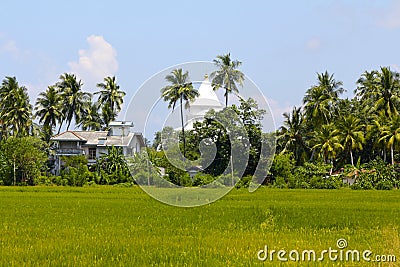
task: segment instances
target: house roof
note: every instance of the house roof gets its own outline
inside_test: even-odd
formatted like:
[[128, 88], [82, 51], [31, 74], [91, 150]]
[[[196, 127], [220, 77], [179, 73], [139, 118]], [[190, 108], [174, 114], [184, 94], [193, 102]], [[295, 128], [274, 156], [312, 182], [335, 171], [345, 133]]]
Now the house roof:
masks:
[[53, 141], [78, 141], [83, 142], [85, 146], [129, 146], [134, 136], [138, 136], [139, 141], [141, 144], [141, 146], [145, 146], [142, 134], [140, 133], [130, 133], [124, 136], [109, 136], [107, 131], [66, 131], [55, 136], [50, 139]]
[[56, 135], [51, 138], [52, 141], [81, 141], [83, 142], [88, 141], [85, 138], [79, 135], [74, 131], [67, 131]]

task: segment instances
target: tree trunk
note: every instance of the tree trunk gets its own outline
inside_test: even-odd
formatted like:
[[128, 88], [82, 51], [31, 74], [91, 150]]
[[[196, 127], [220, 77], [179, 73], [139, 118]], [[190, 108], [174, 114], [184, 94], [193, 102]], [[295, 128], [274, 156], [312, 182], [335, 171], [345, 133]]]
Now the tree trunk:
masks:
[[70, 119], [68, 122], [66, 131], [68, 131], [71, 121]]
[[391, 146], [391, 160], [393, 166], [394, 164], [394, 157], [393, 144]]
[[384, 146], [383, 151], [384, 162], [386, 162], [386, 149]]
[[227, 88], [225, 94], [227, 95], [225, 96], [226, 100], [226, 108], [228, 104], [228, 92]]
[[14, 158], [13, 165], [13, 178], [14, 182], [13, 180], [14, 185], [13, 183], [14, 187], [16, 184], [16, 163]]
[[350, 148], [350, 151], [351, 163], [354, 168], [354, 163], [352, 151]]
[[181, 122], [182, 130], [183, 146], [183, 155], [186, 159], [186, 148], [185, 135], [184, 126], [183, 113], [183, 109], [182, 96], [180, 97], [180, 101], [181, 117]]

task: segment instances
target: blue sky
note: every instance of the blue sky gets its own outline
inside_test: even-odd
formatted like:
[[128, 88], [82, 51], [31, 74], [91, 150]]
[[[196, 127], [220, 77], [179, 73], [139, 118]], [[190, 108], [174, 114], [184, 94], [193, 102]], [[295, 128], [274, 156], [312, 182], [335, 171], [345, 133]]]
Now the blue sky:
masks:
[[400, 1], [359, 1], [184, 1], [39, 1], [16, 1], [2, 0], [0, 23], [0, 78], [7, 76], [16, 76], [20, 84], [27, 87], [33, 102], [39, 92], [45, 90], [47, 86], [56, 82], [60, 74], [73, 71], [82, 79], [88, 92], [96, 90], [95, 84], [102, 81], [105, 76], [116, 75], [122, 89], [127, 92], [126, 104], [143, 82], [157, 72], [172, 65], [190, 61], [210, 61], [217, 55], [231, 52], [232, 57], [243, 62], [241, 70], [257, 84], [268, 99], [278, 125], [282, 122], [281, 113], [290, 110], [293, 105], [300, 105], [305, 91], [316, 82], [316, 73], [327, 70], [335, 74], [336, 80], [341, 80], [348, 91], [344, 96], [352, 96], [357, 78], [366, 70], [377, 69], [381, 66], [389, 66], [394, 70], [400, 71]]

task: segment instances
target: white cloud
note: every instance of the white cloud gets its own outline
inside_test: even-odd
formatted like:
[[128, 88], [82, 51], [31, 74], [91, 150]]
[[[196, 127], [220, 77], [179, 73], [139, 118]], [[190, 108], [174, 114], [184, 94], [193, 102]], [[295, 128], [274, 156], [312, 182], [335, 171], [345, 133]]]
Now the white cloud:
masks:
[[69, 62], [68, 64], [70, 68], [72, 73], [74, 73], [82, 80], [84, 84], [89, 85], [93, 88], [93, 85], [103, 81], [104, 77], [115, 75], [118, 69], [117, 53], [113, 46], [109, 43], [101, 36], [92, 35], [86, 38], [90, 48], [86, 49], [79, 50], [79, 58], [78, 62]]
[[379, 19], [377, 20], [377, 24], [382, 27], [392, 29], [396, 28], [400, 28], [400, 1], [393, 1], [391, 5], [386, 9], [379, 12]]
[[1, 38], [4, 36], [0, 35], [0, 54], [4, 54], [11, 55], [14, 60], [20, 63], [22, 63], [27, 62], [30, 58], [31, 54], [29, 50], [26, 50], [18, 48], [14, 40], [7, 39]]
[[316, 38], [312, 38], [308, 40], [306, 44], [306, 48], [313, 51], [319, 49], [321, 44], [320, 39]]

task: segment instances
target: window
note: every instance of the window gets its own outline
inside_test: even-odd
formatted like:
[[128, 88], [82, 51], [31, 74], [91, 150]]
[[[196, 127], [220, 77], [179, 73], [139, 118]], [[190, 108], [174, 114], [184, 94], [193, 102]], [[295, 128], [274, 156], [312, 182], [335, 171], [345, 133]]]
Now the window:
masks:
[[91, 160], [96, 159], [96, 148], [89, 148], [88, 152], [89, 156], [88, 154], [88, 159]]

